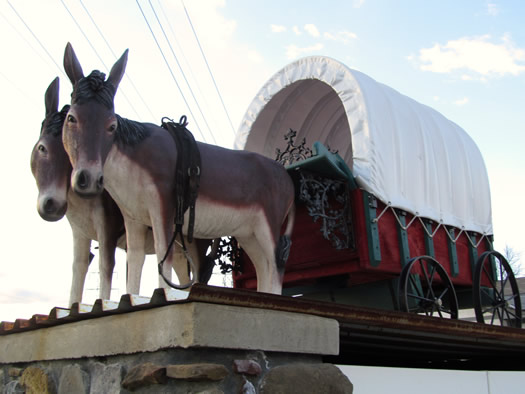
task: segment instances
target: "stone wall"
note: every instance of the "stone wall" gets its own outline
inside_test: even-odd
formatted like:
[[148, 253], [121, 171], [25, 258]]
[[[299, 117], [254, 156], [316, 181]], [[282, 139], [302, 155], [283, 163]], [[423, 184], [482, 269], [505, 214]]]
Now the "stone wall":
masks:
[[263, 394], [294, 393], [352, 393], [352, 385], [336, 366], [329, 364], [323, 364], [320, 356], [269, 352], [215, 349], [171, 349], [155, 352], [120, 356], [67, 360], [44, 361], [0, 366], [0, 393], [72, 394], [105, 393], [207, 393], [211, 394], [230, 393], [259, 393]]

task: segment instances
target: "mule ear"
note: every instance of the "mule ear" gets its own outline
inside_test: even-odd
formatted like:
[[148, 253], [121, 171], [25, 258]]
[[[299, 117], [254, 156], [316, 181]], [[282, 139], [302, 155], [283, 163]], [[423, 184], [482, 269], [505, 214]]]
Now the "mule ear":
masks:
[[64, 58], [63, 62], [65, 71], [70, 80], [73, 85], [79, 80], [84, 77], [82, 69], [74, 51], [72, 45], [68, 42], [65, 49]]
[[45, 95], [45, 106], [46, 114], [45, 112], [46, 117], [52, 113], [58, 112], [59, 96], [59, 77], [56, 77], [51, 83], [47, 89]]
[[128, 58], [128, 54], [129, 50], [127, 48], [121, 57], [113, 66], [108, 77], [107, 82], [110, 82], [116, 90], [118, 86], [122, 79], [126, 68]]

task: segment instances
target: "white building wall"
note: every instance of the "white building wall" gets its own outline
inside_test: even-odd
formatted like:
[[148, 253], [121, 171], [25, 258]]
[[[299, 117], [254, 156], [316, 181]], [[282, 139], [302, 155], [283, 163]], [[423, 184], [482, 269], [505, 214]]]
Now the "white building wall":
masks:
[[525, 371], [512, 372], [494, 371], [468, 371], [446, 370], [370, 367], [340, 365], [338, 366], [354, 385], [354, 394], [391, 394], [395, 393], [410, 394], [495, 394], [525, 393]]

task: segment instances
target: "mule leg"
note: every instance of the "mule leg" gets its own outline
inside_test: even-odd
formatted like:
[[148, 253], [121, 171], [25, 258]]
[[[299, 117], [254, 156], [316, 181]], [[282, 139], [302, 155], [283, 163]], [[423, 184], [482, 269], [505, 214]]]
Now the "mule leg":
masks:
[[[171, 249], [168, 254], [166, 254], [171, 237], [173, 236], [173, 220], [171, 215], [163, 215], [162, 207], [158, 207], [160, 208], [158, 212], [150, 213], [151, 222], [152, 224], [154, 244], [158, 263], [160, 263], [165, 256], [166, 258], [163, 264], [162, 271], [163, 274], [166, 279], [171, 281], [172, 274], [171, 270], [173, 265], [174, 251], [179, 249], [177, 242], [174, 242]], [[159, 287], [164, 288], [169, 288], [169, 286], [159, 274]], [[170, 211], [168, 207], [164, 207], [166, 211]]]
[[[175, 242], [173, 252], [173, 269], [174, 269], [179, 282], [179, 284], [183, 285], [189, 282], [190, 278], [187, 261], [182, 249], [181, 245]], [[185, 238], [186, 249], [195, 263], [194, 244], [189, 244]], [[160, 277], [158, 281], [162, 280], [164, 282]], [[169, 271], [171, 275], [171, 268]]]
[[140, 283], [143, 265], [145, 260], [145, 244], [148, 227], [129, 218], [125, 218], [126, 235], [127, 245], [127, 277], [126, 290], [128, 294], [139, 294], [140, 288]]
[[111, 288], [113, 272], [115, 265], [115, 258], [116, 240], [110, 239], [102, 239], [99, 243], [99, 250], [100, 258], [99, 263], [100, 285], [99, 297], [102, 299], [110, 299]]
[[72, 272], [72, 283], [70, 293], [69, 306], [76, 302], [81, 302], [85, 280], [90, 262], [90, 250], [91, 240], [79, 234], [77, 231], [73, 230], [73, 255], [74, 253]]
[[275, 261], [273, 241], [269, 240], [265, 243], [261, 243], [256, 237], [252, 237], [248, 238], [237, 238], [240, 245], [248, 255], [253, 263], [256, 271], [257, 279], [257, 291], [276, 294], [281, 294], [282, 290], [282, 277], [276, 266]]

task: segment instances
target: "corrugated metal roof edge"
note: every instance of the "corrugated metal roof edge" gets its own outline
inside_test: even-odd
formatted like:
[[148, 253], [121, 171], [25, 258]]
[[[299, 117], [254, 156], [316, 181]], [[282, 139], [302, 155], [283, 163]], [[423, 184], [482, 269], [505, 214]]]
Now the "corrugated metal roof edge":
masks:
[[4, 321], [0, 322], [0, 335], [6, 335], [26, 331], [49, 327], [72, 322], [136, 311], [148, 309], [178, 303], [185, 302], [188, 295], [180, 297], [182, 292], [170, 289], [156, 288], [151, 297], [147, 297], [138, 295], [126, 294], [122, 295], [119, 302], [108, 300], [97, 299], [93, 305], [78, 303], [74, 303], [71, 308], [53, 307], [48, 315], [40, 314], [35, 314], [29, 319], [16, 319], [15, 322]]

